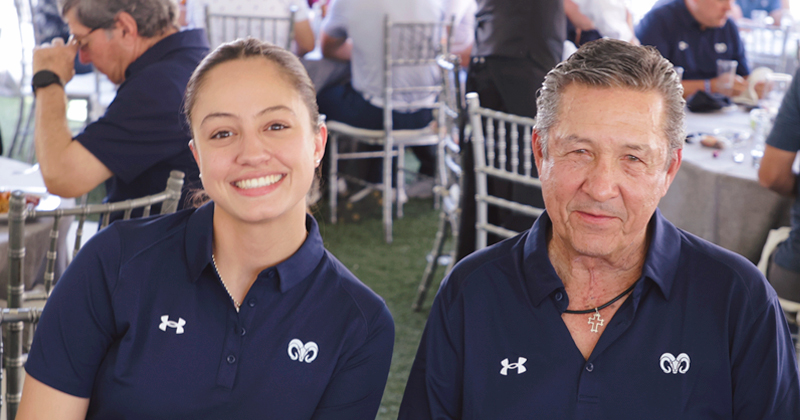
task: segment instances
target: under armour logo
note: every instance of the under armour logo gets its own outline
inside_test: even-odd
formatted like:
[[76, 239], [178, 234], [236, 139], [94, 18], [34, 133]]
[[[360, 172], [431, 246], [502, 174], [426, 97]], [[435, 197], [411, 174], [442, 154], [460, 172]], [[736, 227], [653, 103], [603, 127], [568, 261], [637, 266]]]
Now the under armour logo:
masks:
[[520, 374], [524, 373], [527, 369], [525, 368], [524, 363], [528, 360], [523, 357], [519, 357], [517, 363], [509, 363], [509, 359], [507, 358], [501, 361], [501, 364], [503, 367], [500, 372], [501, 375], [507, 376], [508, 370], [511, 369], [517, 369], [517, 373]]
[[288, 354], [292, 360], [298, 360], [301, 362], [311, 363], [316, 359], [319, 351], [318, 346], [315, 342], [311, 341], [305, 344], [297, 338], [290, 341], [288, 348]]
[[169, 320], [169, 315], [162, 315], [161, 318], [161, 323], [159, 327], [162, 331], [166, 331], [168, 327], [176, 329], [176, 334], [184, 334], [184, 326], [186, 325], [186, 321], [179, 317], [177, 322]]
[[684, 51], [690, 46], [685, 41], [681, 41], [678, 43], [678, 47], [680, 51]]
[[725, 43], [719, 42], [721, 43], [716, 43], [714, 46], [716, 52], [720, 54], [727, 52], [728, 47], [727, 46]]
[[675, 374], [679, 373], [684, 374], [690, 369], [690, 357], [684, 353], [679, 354], [676, 359], [676, 357], [670, 353], [663, 353], [660, 358], [660, 368], [666, 373], [670, 373]]

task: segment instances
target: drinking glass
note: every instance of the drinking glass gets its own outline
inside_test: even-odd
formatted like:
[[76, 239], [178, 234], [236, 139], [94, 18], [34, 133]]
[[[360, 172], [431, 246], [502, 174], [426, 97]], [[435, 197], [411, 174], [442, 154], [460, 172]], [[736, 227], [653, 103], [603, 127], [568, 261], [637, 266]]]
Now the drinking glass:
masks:
[[734, 82], [736, 75], [736, 71], [739, 63], [735, 60], [716, 59], [717, 68], [718, 86], [718, 92], [728, 97], [732, 96]]

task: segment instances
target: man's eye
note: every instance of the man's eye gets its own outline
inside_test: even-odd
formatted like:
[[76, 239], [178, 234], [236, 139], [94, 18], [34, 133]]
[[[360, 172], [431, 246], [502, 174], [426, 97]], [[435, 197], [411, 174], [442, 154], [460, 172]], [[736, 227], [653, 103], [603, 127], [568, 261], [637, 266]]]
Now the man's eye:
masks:
[[271, 131], [275, 131], [282, 130], [287, 128], [289, 127], [284, 124], [280, 123], [276, 123], [269, 125], [267, 128], [267, 130]]
[[221, 131], [216, 132], [210, 137], [213, 139], [219, 139], [226, 138], [232, 136], [232, 132], [223, 130]]
[[641, 162], [641, 158], [640, 160], [638, 157], [631, 155], [627, 155], [626, 158], [626, 160], [633, 162]]

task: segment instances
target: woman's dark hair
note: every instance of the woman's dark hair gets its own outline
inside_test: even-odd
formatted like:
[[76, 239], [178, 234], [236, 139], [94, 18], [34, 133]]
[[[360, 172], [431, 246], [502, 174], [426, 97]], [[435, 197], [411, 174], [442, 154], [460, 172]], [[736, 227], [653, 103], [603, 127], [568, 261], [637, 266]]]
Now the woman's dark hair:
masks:
[[201, 89], [209, 71], [222, 64], [234, 60], [258, 57], [262, 57], [277, 65], [281, 73], [292, 85], [308, 109], [313, 131], [319, 133], [319, 112], [316, 100], [316, 92], [313, 84], [300, 60], [292, 53], [271, 43], [251, 38], [246, 38], [222, 44], [204, 58], [192, 74], [186, 89], [184, 103], [184, 111], [191, 128], [192, 110], [197, 98], [198, 93]]

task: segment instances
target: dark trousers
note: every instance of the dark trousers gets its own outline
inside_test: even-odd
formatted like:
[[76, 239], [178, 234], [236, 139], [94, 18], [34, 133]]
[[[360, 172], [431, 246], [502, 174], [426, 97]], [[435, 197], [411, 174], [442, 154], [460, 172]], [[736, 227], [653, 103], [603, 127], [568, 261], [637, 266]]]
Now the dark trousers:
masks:
[[[541, 68], [531, 60], [523, 58], [485, 57], [473, 57], [468, 70], [466, 92], [478, 92], [481, 106], [503, 112], [528, 117], [536, 117], [536, 92], [540, 88], [548, 69]], [[471, 141], [465, 138], [461, 146], [463, 172], [462, 209], [459, 233], [459, 243], [457, 256], [459, 260], [475, 250], [476, 203], [474, 199], [475, 191], [474, 156]], [[488, 186], [490, 194], [500, 196], [517, 202], [544, 207], [540, 189], [512, 184], [506, 181], [495, 180], [490, 178]], [[489, 206], [489, 222], [516, 231], [520, 231], [530, 228], [535, 218]], [[490, 234], [488, 243], [497, 242], [500, 238]], [[519, 142], [528, 142], [532, 139], [519, 135]], [[523, 150], [522, 143], [519, 150]]]
[[[341, 122], [356, 127], [379, 130], [383, 129], [383, 109], [373, 105], [358, 92], [349, 83], [329, 86], [320, 91], [317, 96], [320, 113], [325, 114], [328, 120]], [[393, 110], [392, 117], [393, 129], [416, 129], [426, 127], [433, 119], [432, 111], [428, 108], [414, 112], [406, 113]], [[436, 164], [436, 146], [421, 146], [410, 148], [421, 163], [419, 173], [433, 177]], [[381, 178], [381, 161], [371, 158], [365, 179], [371, 182], [379, 182]], [[361, 150], [383, 150], [378, 146], [360, 145]], [[323, 174], [327, 175], [327, 170], [323, 168]]]

